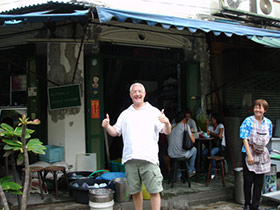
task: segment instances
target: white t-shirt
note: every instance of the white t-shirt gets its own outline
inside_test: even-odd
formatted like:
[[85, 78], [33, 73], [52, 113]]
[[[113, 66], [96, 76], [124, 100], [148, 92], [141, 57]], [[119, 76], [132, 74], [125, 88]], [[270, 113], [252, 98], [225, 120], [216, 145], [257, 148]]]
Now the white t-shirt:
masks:
[[122, 164], [131, 159], [136, 159], [145, 160], [157, 164], [159, 163], [158, 158], [158, 146], [159, 132], [163, 129], [164, 124], [160, 122], [158, 118], [161, 114], [159, 110], [147, 102], [144, 106], [137, 110], [134, 109], [133, 105], [132, 105], [121, 113], [117, 120], [116, 124], [114, 126], [119, 136], [122, 135], [124, 145], [122, 159]]
[[225, 133], [225, 129], [223, 124], [220, 123], [220, 125], [219, 123], [215, 130], [214, 129], [212, 125], [209, 126], [208, 129], [210, 132], [217, 134], [219, 134], [221, 128], [223, 129], [222, 140], [222, 145], [225, 146], [226, 146], [225, 134], [223, 133]]

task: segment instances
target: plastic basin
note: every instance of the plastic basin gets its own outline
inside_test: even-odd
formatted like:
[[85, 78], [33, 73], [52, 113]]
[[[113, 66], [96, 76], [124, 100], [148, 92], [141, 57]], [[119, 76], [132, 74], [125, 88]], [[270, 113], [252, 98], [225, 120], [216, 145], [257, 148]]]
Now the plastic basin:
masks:
[[101, 175], [101, 178], [104, 180], [110, 181], [116, 178], [122, 178], [126, 177], [126, 176], [125, 172], [107, 172], [109, 173], [105, 173]]
[[[70, 187], [72, 194], [73, 197], [75, 201], [79, 203], [88, 204], [89, 202], [89, 189], [87, 188], [82, 187], [83, 183], [87, 183], [89, 185], [94, 185], [95, 183], [99, 184], [102, 183], [106, 183], [107, 185], [108, 186], [108, 181], [104, 180], [90, 179], [86, 179], [84, 180], [79, 180], [73, 181], [70, 183]], [[74, 184], [78, 184], [79, 187], [73, 186]], [[104, 187], [107, 188], [109, 188], [108, 187]]]
[[[79, 180], [90, 179], [95, 179], [96, 177], [96, 175], [94, 175], [90, 177], [88, 176], [93, 172], [91, 171], [72, 171], [74, 172], [69, 172], [67, 173], [67, 177], [69, 181], [69, 183], [73, 181]], [[72, 175], [75, 173], [77, 175], [76, 177]]]

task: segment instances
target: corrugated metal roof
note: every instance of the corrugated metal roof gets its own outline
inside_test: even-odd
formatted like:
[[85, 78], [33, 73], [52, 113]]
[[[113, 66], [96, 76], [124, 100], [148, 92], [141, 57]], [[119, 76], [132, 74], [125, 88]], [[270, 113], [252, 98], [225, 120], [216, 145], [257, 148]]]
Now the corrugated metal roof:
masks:
[[53, 14], [49, 12], [51, 11], [43, 11], [30, 13], [22, 14], [16, 15], [18, 14], [0, 14], [0, 20], [3, 20], [3, 25], [6, 26], [11, 25], [15, 25], [30, 22], [34, 22], [55, 21], [63, 20], [78, 21], [83, 21], [87, 19], [89, 17], [87, 17], [89, 10], [87, 9], [85, 10], [74, 10], [73, 12], [61, 13], [55, 13]]
[[[130, 11], [142, 13], [156, 14], [158, 15], [178, 17], [185, 18], [198, 18], [202, 15], [206, 17], [211, 17], [211, 4], [210, 4], [212, 0], [97, 0], [86, 0], [89, 2], [98, 2], [97, 4], [101, 6], [113, 9]], [[218, 1], [220, 0], [215, 0]]]
[[89, 8], [93, 6], [84, 2], [71, 1], [67, 0], [56, 1], [42, 0], [37, 0], [33, 1], [27, 0], [11, 0], [11, 3], [7, 3], [7, 0], [3, 0], [6, 2], [1, 1], [0, 8], [3, 10], [1, 6], [6, 5], [5, 9], [9, 8], [7, 6], [8, 4], [10, 8], [14, 8], [1, 13], [0, 14], [0, 25], [5, 26], [11, 26], [23, 24], [29, 22], [57, 21], [61, 20], [80, 21], [85, 21], [88, 17]]
[[1, 0], [0, 3], [0, 13], [13, 13], [18, 11], [29, 10], [33, 8], [36, 8], [40, 6], [43, 6], [51, 4], [69, 5], [78, 6], [88, 7], [91, 5], [86, 1], [66, 0], [59, 0], [55, 1], [45, 0]]
[[165, 15], [170, 16], [186, 18], [194, 18], [200, 15], [206, 15], [210, 16], [210, 0], [199, 0], [195, 1], [177, 0], [120, 0], [0, 0], [0, 13], [10, 13], [18, 10], [27, 9], [32, 9], [32, 7], [37, 7], [41, 5], [53, 3], [61, 4], [65, 4], [85, 6], [96, 6], [96, 5], [114, 9], [119, 9], [137, 12], [143, 12], [153, 14]]
[[[5, 10], [8, 12], [2, 12], [3, 15], [0, 15], [0, 19], [3, 25], [16, 24], [27, 22], [49, 20], [56, 20], [73, 18], [80, 19], [80, 17], [85, 18], [87, 13], [86, 9], [92, 7], [96, 7], [100, 22], [108, 22], [113, 18], [115, 18], [121, 22], [131, 19], [135, 23], [145, 22], [151, 26], [161, 24], [163, 28], [167, 29], [174, 26], [179, 30], [187, 29], [192, 32], [196, 32], [197, 30], [201, 30], [207, 33], [211, 31], [217, 36], [223, 33], [227, 36], [231, 37], [234, 34], [240, 36], [245, 36], [250, 39], [257, 37], [260, 41], [263, 37], [267, 37], [269, 40], [276, 39], [272, 41], [279, 43], [280, 37], [280, 32], [278, 31], [242, 25], [237, 23], [233, 23], [229, 22], [225, 23], [213, 21], [208, 21], [162, 14], [162, 7], [161, 3], [153, 12], [151, 11], [147, 13], [143, 6], [126, 1], [127, 5], [133, 6], [128, 10], [112, 9], [109, 0], [62, 0], [58, 1], [40, 0], [9, 0], [1, 0], [0, 7], [2, 11]], [[159, 0], [142, 0], [137, 1], [156, 5]], [[161, 1], [166, 1], [164, 3], [169, 6], [171, 5], [169, 0], [160, 0]], [[182, 4], [181, 0], [176, 0], [176, 7], [180, 1], [182, 5], [187, 6], [186, 4]], [[51, 11], [45, 14], [37, 14], [44, 11]], [[123, 0], [118, 0], [119, 4], [126, 2]], [[58, 3], [61, 7], [56, 7]], [[135, 11], [136, 7], [139, 9]], [[168, 10], [167, 7], [164, 11]]]

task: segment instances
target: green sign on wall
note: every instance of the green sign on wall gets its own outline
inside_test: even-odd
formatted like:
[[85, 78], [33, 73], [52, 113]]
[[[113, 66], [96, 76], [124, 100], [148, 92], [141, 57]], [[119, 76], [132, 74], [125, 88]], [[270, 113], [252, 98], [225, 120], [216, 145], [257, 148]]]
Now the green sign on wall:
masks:
[[72, 84], [74, 85], [69, 85], [56, 87], [52, 87], [48, 88], [48, 95], [49, 107], [51, 110], [58, 109], [73, 107], [81, 106], [80, 87], [80, 85], [78, 84]]

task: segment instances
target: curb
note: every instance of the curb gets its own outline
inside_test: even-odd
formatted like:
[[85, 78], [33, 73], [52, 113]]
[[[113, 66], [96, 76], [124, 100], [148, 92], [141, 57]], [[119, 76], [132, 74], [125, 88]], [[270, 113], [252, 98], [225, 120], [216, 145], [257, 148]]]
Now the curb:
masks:
[[[219, 190], [213, 191], [206, 191], [194, 193], [188, 193], [184, 194], [161, 199], [161, 210], [190, 210], [192, 206], [205, 205], [216, 202], [221, 201], [233, 201], [233, 188], [220, 188]], [[60, 202], [47, 204], [35, 205], [29, 205], [28, 208], [30, 210], [34, 209], [47, 210], [89, 210], [90, 208], [88, 204], [81, 204], [74, 201], [69, 201], [65, 202]], [[114, 205], [113, 210], [129, 210], [134, 209], [133, 201], [128, 201], [130, 202], [116, 203], [116, 201]], [[151, 210], [150, 204], [150, 200], [144, 200], [143, 205], [143, 209], [147, 210]]]
[[[162, 199], [161, 202], [161, 210], [186, 210], [191, 209], [191, 206], [203, 205], [216, 202], [219, 201], [228, 201], [233, 200], [233, 189], [231, 188], [224, 188], [213, 192], [212, 190], [209, 194], [209, 191], [194, 193], [190, 193], [177, 196], [173, 196], [166, 199]], [[134, 209], [133, 203], [132, 201], [130, 202], [120, 203], [116, 203], [114, 206], [114, 210], [129, 210]], [[143, 209], [147, 210], [151, 209], [149, 200], [144, 200], [143, 205]]]

